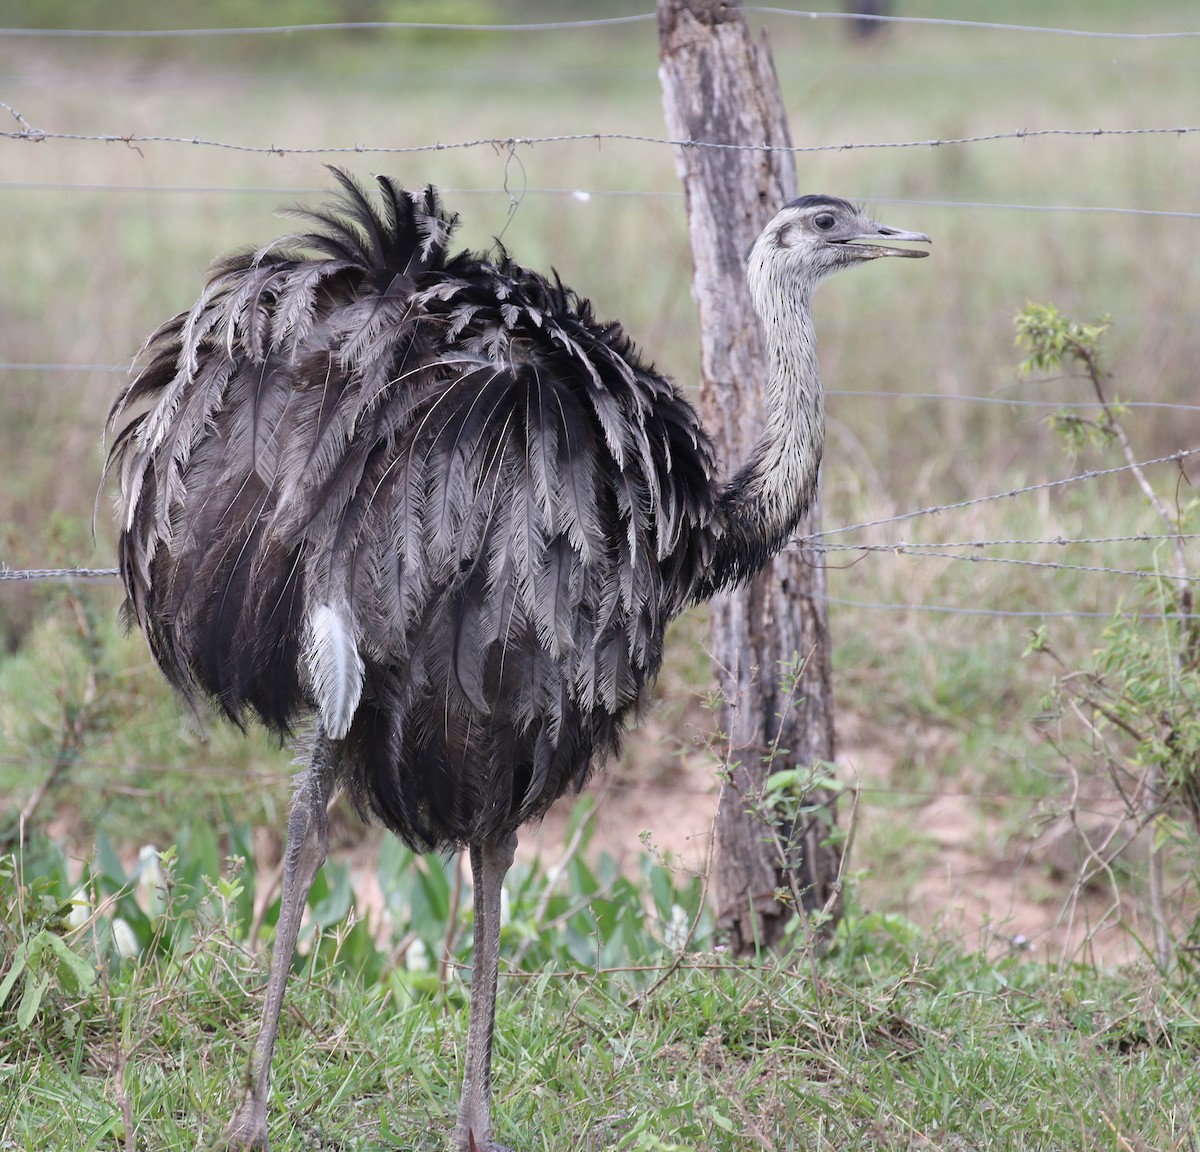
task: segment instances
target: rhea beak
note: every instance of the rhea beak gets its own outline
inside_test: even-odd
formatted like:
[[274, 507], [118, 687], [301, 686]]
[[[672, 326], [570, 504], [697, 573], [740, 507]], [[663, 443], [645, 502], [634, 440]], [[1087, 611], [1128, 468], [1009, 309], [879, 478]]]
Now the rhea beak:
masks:
[[865, 260], [888, 256], [911, 258], [921, 258], [929, 255], [928, 251], [916, 249], [894, 247], [873, 242], [881, 237], [893, 240], [918, 242], [928, 244], [932, 243], [931, 238], [923, 233], [900, 230], [868, 221], [862, 232], [838, 242], [846, 249], [846, 254], [852, 258]]

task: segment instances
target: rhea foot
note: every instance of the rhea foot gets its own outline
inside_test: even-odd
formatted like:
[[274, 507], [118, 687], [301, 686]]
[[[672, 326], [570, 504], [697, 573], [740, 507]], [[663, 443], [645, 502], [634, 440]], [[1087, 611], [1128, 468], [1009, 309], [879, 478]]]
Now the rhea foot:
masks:
[[227, 1126], [224, 1136], [225, 1148], [230, 1152], [268, 1152], [268, 1135], [265, 1108], [260, 1107], [253, 1093], [248, 1093]]
[[466, 1152], [513, 1152], [509, 1148], [490, 1142], [486, 1148], [481, 1148], [476, 1141], [474, 1135], [474, 1131], [468, 1131], [468, 1144]]

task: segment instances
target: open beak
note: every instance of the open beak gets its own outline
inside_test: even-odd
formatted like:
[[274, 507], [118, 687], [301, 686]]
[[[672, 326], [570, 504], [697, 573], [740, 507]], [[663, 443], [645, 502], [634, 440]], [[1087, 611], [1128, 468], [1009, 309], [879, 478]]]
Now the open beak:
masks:
[[918, 249], [894, 247], [874, 242], [880, 237], [892, 240], [917, 242], [931, 244], [931, 238], [923, 233], [901, 230], [869, 222], [869, 227], [864, 229], [862, 233], [840, 242], [851, 254], [860, 259], [872, 259], [885, 256], [912, 258], [928, 257], [928, 251]]

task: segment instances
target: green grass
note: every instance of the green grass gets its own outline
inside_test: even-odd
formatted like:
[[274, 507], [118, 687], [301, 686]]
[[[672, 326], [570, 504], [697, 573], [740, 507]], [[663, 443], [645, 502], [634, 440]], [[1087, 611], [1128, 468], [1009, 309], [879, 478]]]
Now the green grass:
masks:
[[[187, 823], [216, 821], [224, 804], [233, 803], [244, 819], [281, 828], [286, 822], [286, 801], [292, 754], [258, 728], [244, 735], [214, 716], [189, 714], [158, 674], [140, 635], [126, 635], [118, 622], [119, 597], [114, 589], [46, 594], [45, 613], [33, 626], [19, 652], [0, 662], [0, 795], [27, 796], [34, 784], [56, 771], [61, 775], [49, 805], [60, 814], [59, 832], [84, 851], [98, 828], [119, 843], [172, 843]], [[10, 817], [0, 815], [0, 842]]]
[[[1048, 967], [1013, 954], [989, 959], [927, 935], [902, 918], [863, 914], [853, 902], [815, 982], [804, 952], [741, 963], [714, 951], [704, 920], [685, 953], [662, 944], [663, 901], [678, 901], [694, 916], [699, 886], [648, 865], [649, 914], [638, 885], [615, 885], [611, 861], [594, 872], [576, 860], [561, 882], [529, 869], [511, 885], [505, 951], [530, 938], [533, 946], [502, 981], [496, 1044], [497, 1138], [520, 1149], [818, 1149], [940, 1148], [1161, 1150], [1195, 1145], [1200, 1021], [1194, 986], [1171, 986], [1143, 972]], [[247, 949], [247, 922], [256, 879], [243, 861], [212, 869], [211, 845], [194, 844], [172, 855], [165, 903], [101, 858], [92, 872], [97, 892], [112, 890], [118, 906], [72, 928], [63, 921], [63, 862], [41, 845], [40, 880], [19, 881], [36, 861], [21, 854], [0, 859], [0, 887], [8, 914], [2, 938], [10, 952], [53, 935], [59, 947], [0, 987], [0, 1148], [160, 1148], [212, 1148], [239, 1094], [265, 972], [263, 958]], [[316, 927], [296, 964], [275, 1061], [271, 1138], [277, 1147], [442, 1149], [449, 1135], [465, 1033], [470, 913], [448, 920], [449, 873], [413, 869], [398, 856], [379, 875], [396, 916], [371, 938], [329, 886], [318, 886], [311, 908]], [[411, 965], [378, 963], [400, 941], [419, 935], [456, 942], [447, 983]], [[113, 915], [125, 916], [143, 949], [134, 959], [114, 954]]]
[[[933, 258], [913, 267], [871, 269], [828, 285], [817, 300], [824, 374], [832, 393], [824, 492], [826, 525], [853, 523], [1040, 481], [1112, 459], [1066, 460], [1035, 411], [930, 399], [886, 400], [841, 394], [854, 389], [1080, 400], [1078, 381], [1018, 379], [1010, 318], [1032, 295], [1085, 318], [1110, 312], [1119, 393], [1141, 399], [1189, 399], [1199, 336], [1180, 306], [1200, 289], [1178, 219], [953, 207], [964, 201], [1185, 209], [1192, 199], [1194, 139], [1132, 138], [806, 153], [798, 157], [799, 185], [877, 199], [879, 216], [935, 235]], [[662, 135], [653, 27], [633, 25], [600, 33], [478, 37], [380, 35], [350, 38], [119, 43], [4, 42], [12, 104], [45, 129], [176, 134], [252, 144], [398, 146], [587, 130]], [[260, 243], [288, 226], [269, 211], [303, 194], [252, 190], [325, 187], [324, 156], [248, 154], [189, 146], [6, 142], [1, 294], [5, 361], [123, 364], [159, 320], [194, 300], [206, 263], [224, 248]], [[1013, 797], [1004, 820], [1025, 826], [1057, 784], [1057, 754], [1028, 728], [1054, 670], [1023, 654], [1034, 621], [930, 613], [924, 607], [1110, 611], [1130, 590], [1122, 578], [880, 553], [832, 553], [829, 590], [837, 599], [914, 606], [903, 611], [833, 606], [837, 702], [845, 717], [864, 718], [896, 746], [897, 775], [920, 790], [954, 787]], [[1186, 44], [1105, 42], [949, 29], [899, 29], [869, 45], [852, 44], [836, 22], [768, 18], [795, 143], [920, 139], [1043, 126], [1174, 124], [1193, 93]], [[338, 158], [362, 175], [378, 169], [451, 187], [466, 242], [483, 246], [500, 231], [518, 259], [558, 269], [628, 327], [683, 383], [696, 379], [696, 343], [683, 212], [669, 150], [643, 142], [586, 142]], [[210, 815], [225, 796], [278, 828], [290, 758], [258, 737], [248, 745], [217, 723], [193, 724], [168, 700], [138, 644], [115, 638], [115, 595], [95, 593], [106, 691], [72, 767], [68, 830], [82, 854], [97, 826], [121, 843], [169, 842], [182, 810]], [[88, 540], [103, 418], [120, 377], [101, 372], [61, 373], [0, 372], [0, 558], [13, 566], [111, 562], [112, 531], [101, 499], [96, 548]], [[0, 594], [0, 633], [16, 654], [0, 671], [0, 794], [23, 802], [62, 744], [63, 701], [79, 700], [88, 673], [60, 654], [77, 624], [58, 596], [6, 584]], [[1152, 523], [1131, 485], [1092, 483], [838, 537], [879, 543], [1143, 532]], [[702, 613], [677, 627], [662, 716], [687, 718], [708, 689]], [[1143, 456], [1184, 445], [1191, 424], [1177, 415], [1139, 409], [1130, 429]], [[1126, 568], [1145, 567], [1145, 552], [1117, 545], [1102, 550], [1018, 550], [1009, 555]], [[1095, 645], [1102, 621], [1051, 618], [1055, 648], [1079, 660]], [[1122, 6], [1056, 9], [1061, 26], [1132, 26]], [[865, 792], [860, 843], [897, 856], [883, 812]], [[1186, 28], [1189, 7], [1169, 2], [1140, 8], [1137, 28]], [[905, 907], [905, 893], [880, 869], [885, 906]], [[1005, 10], [1011, 22], [1047, 20], [1031, 3]], [[109, 14], [131, 26], [148, 17], [133, 6]], [[919, 14], [963, 16], [954, 3], [930, 4]], [[46, 190], [42, 185], [116, 185], [110, 190]], [[588, 201], [539, 189], [591, 191]], [[698, 738], [671, 719], [681, 744]], [[160, 184], [196, 191], [143, 192]], [[510, 223], [509, 191], [521, 201]]]

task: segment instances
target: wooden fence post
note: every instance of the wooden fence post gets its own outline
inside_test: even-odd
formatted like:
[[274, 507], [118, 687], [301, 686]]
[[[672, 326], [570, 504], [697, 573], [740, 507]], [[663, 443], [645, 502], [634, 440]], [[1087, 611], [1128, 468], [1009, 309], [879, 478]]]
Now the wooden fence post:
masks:
[[[819, 788], [804, 798], [801, 818], [792, 826], [771, 824], [754, 805], [768, 774], [790, 768], [821, 767], [833, 760], [834, 742], [829, 638], [822, 557], [808, 548], [782, 555], [747, 588], [713, 602], [712, 649], [723, 689], [718, 719], [728, 746], [728, 772], [718, 807], [715, 891], [718, 923], [739, 953], [778, 942], [794, 909], [783, 893], [801, 890], [806, 908], [827, 908], [835, 919], [841, 908], [836, 884], [842, 855], [828, 837], [836, 811], [834, 793]], [[675, 161], [685, 191], [701, 337], [701, 410], [726, 468], [744, 460], [760, 429], [767, 356], [743, 276], [743, 258], [760, 229], [795, 192], [795, 166], [790, 147], [788, 126], [768, 44], [752, 38], [737, 0], [658, 0], [661, 79], [667, 128], [674, 140], [768, 147], [743, 149], [678, 146]], [[814, 508], [798, 535], [819, 529], [819, 508]]]

